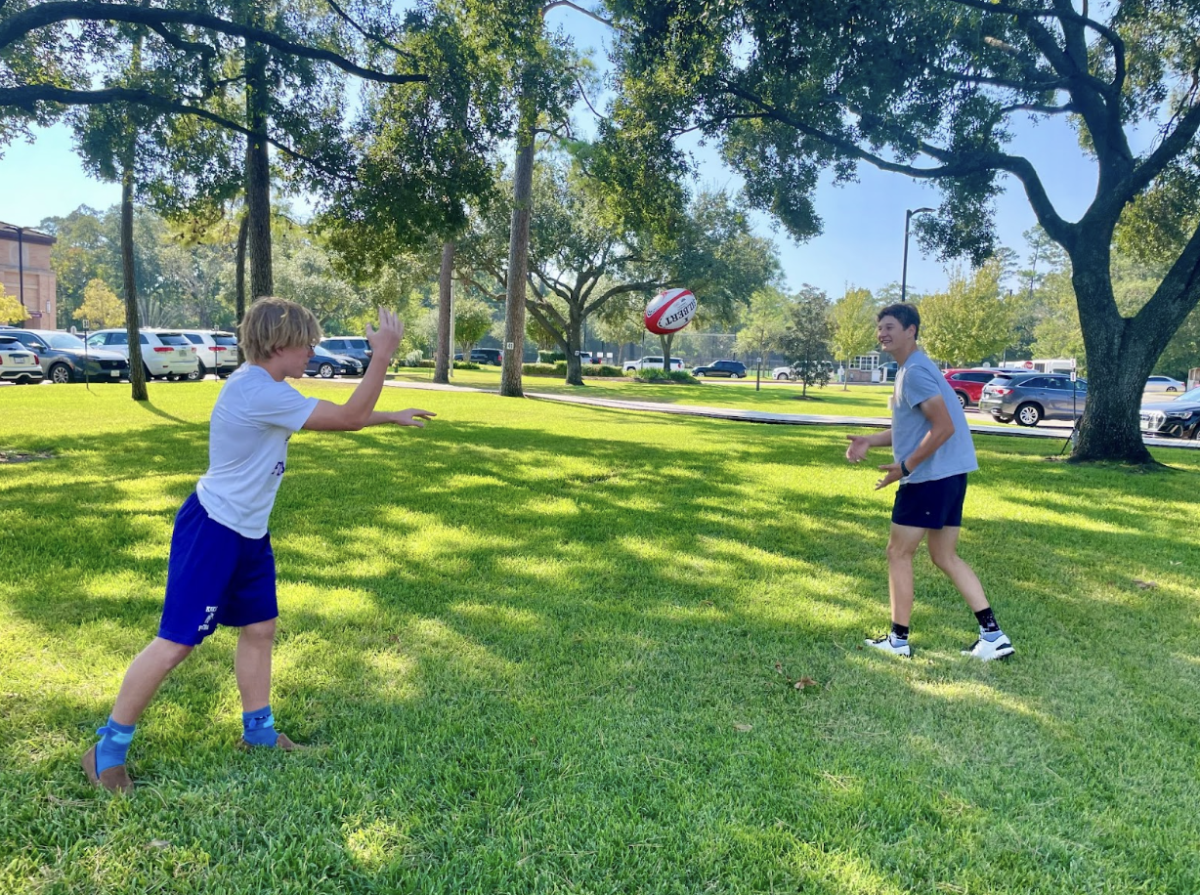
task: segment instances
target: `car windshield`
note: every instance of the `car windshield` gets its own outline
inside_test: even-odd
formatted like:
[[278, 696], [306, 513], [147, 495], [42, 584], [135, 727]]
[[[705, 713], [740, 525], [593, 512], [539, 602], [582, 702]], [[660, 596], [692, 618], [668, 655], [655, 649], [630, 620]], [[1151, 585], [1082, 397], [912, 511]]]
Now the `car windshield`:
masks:
[[58, 349], [82, 349], [84, 345], [83, 341], [76, 336], [68, 333], [54, 333], [45, 337], [45, 341], [53, 348]]
[[313, 352], [315, 356], [330, 357], [335, 356], [321, 345], [313, 346]]
[[1200, 401], [1200, 385], [1184, 392], [1175, 398], [1173, 399], [1176, 401], [1188, 401], [1192, 402], [1196, 401]]

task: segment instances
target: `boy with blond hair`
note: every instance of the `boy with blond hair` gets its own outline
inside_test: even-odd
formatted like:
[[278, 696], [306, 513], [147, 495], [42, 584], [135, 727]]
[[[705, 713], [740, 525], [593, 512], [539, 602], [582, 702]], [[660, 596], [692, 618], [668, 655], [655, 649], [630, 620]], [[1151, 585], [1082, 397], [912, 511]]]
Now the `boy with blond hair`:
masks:
[[83, 769], [92, 783], [114, 792], [134, 789], [124, 763], [137, 721], [165, 679], [218, 624], [239, 628], [234, 667], [243, 709], [243, 746], [295, 750], [297, 745], [275, 729], [270, 703], [271, 665], [277, 614], [275, 565], [267, 525], [286, 466], [288, 440], [299, 430], [351, 431], [382, 424], [422, 427], [434, 414], [423, 410], [375, 411], [388, 365], [402, 338], [403, 326], [392, 312], [380, 308], [378, 330], [368, 324], [366, 332], [375, 360], [345, 405], [303, 396], [284, 379], [304, 377], [306, 365], [323, 333], [312, 312], [284, 298], [262, 297], [250, 306], [240, 327], [240, 343], [248, 361], [228, 378], [214, 406], [210, 423], [209, 468], [178, 512], [172, 535], [163, 612], [157, 637], [130, 663], [107, 724], [97, 731], [101, 739], [82, 756]]

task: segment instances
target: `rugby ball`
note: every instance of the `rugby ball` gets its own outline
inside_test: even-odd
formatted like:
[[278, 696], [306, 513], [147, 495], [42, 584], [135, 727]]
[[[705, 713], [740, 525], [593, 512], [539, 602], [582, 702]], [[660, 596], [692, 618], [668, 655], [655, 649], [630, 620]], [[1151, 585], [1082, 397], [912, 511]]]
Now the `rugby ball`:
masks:
[[691, 291], [683, 288], [675, 288], [660, 293], [646, 308], [644, 318], [646, 328], [649, 332], [662, 335], [676, 332], [686, 327], [694, 317], [697, 307], [697, 300]]

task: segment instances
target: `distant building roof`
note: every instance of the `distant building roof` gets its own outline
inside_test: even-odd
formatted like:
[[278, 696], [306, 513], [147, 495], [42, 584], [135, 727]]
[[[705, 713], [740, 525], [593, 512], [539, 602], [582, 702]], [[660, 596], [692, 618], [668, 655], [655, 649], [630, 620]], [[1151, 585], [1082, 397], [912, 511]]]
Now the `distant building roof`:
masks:
[[13, 241], [18, 241], [18, 230], [20, 230], [20, 240], [31, 244], [52, 245], [57, 241], [55, 237], [32, 228], [19, 228], [15, 225], [0, 220], [0, 240]]

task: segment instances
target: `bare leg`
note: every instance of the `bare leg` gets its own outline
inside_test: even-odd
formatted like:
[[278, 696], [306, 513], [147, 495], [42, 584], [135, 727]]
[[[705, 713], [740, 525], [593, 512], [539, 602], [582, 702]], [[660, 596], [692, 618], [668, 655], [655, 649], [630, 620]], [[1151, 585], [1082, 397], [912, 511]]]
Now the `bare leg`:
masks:
[[235, 672], [242, 702], [243, 711], [248, 712], [263, 708], [270, 703], [273, 643], [276, 627], [276, 618], [241, 627], [235, 657]]
[[120, 724], [131, 725], [135, 724], [169, 673], [190, 654], [194, 647], [176, 643], [157, 636], [132, 662], [124, 678], [111, 714], [113, 719]]
[[914, 599], [913, 558], [917, 549], [926, 533], [926, 529], [900, 525], [893, 523], [887, 549], [891, 611], [891, 621], [904, 626], [909, 626]]
[[981, 584], [970, 566], [958, 556], [956, 550], [960, 527], [947, 527], [939, 530], [930, 530], [928, 534], [928, 545], [931, 558], [935, 564], [951, 581], [972, 610], [976, 612], [988, 608], [989, 604]]

